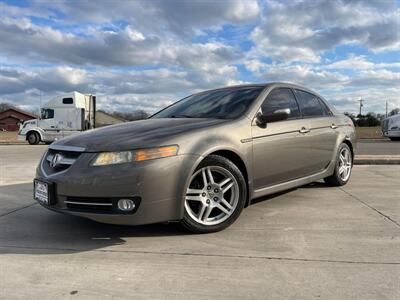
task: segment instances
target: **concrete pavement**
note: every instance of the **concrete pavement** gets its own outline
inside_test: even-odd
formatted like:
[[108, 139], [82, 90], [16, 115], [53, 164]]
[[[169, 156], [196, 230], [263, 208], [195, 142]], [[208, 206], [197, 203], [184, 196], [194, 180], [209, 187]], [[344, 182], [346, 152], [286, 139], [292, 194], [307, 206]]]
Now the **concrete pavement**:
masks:
[[[44, 147], [30, 147], [26, 149], [18, 148], [0, 148], [0, 299], [54, 298], [131, 298], [194, 299], [227, 298], [245, 299], [286, 298], [307, 299], [311, 298], [332, 299], [398, 299], [400, 295], [400, 180], [400, 166], [355, 166], [350, 184], [342, 188], [329, 188], [320, 182], [260, 200], [246, 209], [233, 226], [219, 233], [203, 235], [190, 235], [177, 224], [125, 227], [100, 224], [88, 220], [57, 214], [41, 207], [33, 201], [31, 196], [33, 169]], [[13, 164], [8, 164], [7, 159], [13, 159]]]
[[33, 178], [35, 174], [35, 172], [38, 162], [46, 149], [47, 149], [47, 145], [37, 145], [33, 146], [29, 145], [0, 145], [0, 185], [14, 184], [26, 182]]

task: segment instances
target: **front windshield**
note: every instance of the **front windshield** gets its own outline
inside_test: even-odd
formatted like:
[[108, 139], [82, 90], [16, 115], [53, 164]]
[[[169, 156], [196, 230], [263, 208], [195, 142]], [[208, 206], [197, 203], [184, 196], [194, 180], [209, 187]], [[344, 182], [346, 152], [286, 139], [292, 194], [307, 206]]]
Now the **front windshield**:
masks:
[[245, 87], [224, 89], [204, 92], [187, 97], [175, 103], [161, 111], [153, 115], [151, 118], [213, 118], [234, 119], [244, 114], [253, 102], [264, 88], [265, 87]]

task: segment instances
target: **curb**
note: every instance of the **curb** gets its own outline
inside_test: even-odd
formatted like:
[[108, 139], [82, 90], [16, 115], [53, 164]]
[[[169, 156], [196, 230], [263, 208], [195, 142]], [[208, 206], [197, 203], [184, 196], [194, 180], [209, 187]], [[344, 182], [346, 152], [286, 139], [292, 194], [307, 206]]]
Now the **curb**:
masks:
[[28, 142], [23, 141], [19, 142], [13, 141], [8, 142], [4, 141], [0, 141], [0, 146], [5, 145], [29, 145]]
[[357, 165], [391, 165], [400, 164], [400, 155], [356, 155], [354, 160], [354, 164]]

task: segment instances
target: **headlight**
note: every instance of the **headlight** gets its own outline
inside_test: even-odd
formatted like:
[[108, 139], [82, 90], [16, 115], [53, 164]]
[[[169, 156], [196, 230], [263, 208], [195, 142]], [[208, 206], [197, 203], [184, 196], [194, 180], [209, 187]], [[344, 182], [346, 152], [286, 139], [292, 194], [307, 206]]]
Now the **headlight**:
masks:
[[91, 164], [93, 166], [99, 166], [115, 164], [127, 163], [137, 161], [142, 161], [172, 156], [176, 156], [178, 152], [178, 148], [177, 144], [172, 146], [166, 146], [155, 148], [141, 149], [129, 151], [111, 152], [105, 152], [99, 153]]

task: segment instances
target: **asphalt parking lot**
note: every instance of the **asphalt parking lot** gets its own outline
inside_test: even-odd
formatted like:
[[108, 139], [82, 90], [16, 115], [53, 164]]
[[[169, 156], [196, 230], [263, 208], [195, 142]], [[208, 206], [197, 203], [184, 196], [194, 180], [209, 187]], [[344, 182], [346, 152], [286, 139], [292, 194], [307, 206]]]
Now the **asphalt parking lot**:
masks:
[[195, 299], [224, 298], [247, 299], [285, 298], [298, 299], [400, 299], [400, 165], [370, 165], [354, 166], [351, 182], [343, 188], [328, 188], [322, 183], [317, 183], [259, 200], [244, 211], [238, 221], [225, 231], [204, 235], [190, 235], [175, 223], [133, 227], [111, 226], [48, 211], [32, 201], [32, 180], [37, 162], [46, 147], [16, 146], [0, 146], [0, 299], [56, 299], [63, 295], [72, 298], [130, 298]]

